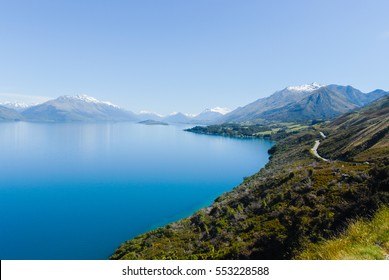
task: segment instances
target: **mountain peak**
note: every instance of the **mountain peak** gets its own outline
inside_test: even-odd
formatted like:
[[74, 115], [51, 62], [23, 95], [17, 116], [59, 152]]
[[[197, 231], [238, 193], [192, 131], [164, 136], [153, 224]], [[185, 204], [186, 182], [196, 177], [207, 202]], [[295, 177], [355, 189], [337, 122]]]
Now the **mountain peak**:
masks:
[[86, 102], [93, 103], [101, 103], [100, 101], [93, 97], [83, 94], [80, 94], [73, 97], [76, 99], [78, 99]]
[[70, 96], [67, 95], [59, 97], [58, 100], [74, 100], [81, 101], [89, 103], [99, 104], [103, 104], [117, 108], [119, 108], [120, 107], [108, 101], [101, 101], [93, 97], [83, 94], [78, 94], [80, 95]]
[[334, 84], [325, 86], [317, 83], [313, 83], [304, 85], [288, 87], [276, 92], [268, 97], [259, 99], [243, 107], [237, 109], [220, 119], [220, 122], [244, 122], [248, 121], [255, 122], [262, 122], [263, 120], [292, 121], [296, 122], [317, 119], [326, 120], [360, 107], [365, 105], [389, 93], [384, 91], [375, 91], [368, 93], [364, 93], [350, 86], [343, 86]]
[[19, 110], [23, 110], [28, 108], [29, 107], [36, 105], [37, 104], [29, 104], [21, 102], [14, 102], [7, 101], [3, 102], [0, 102], [0, 106], [2, 106], [19, 111]]
[[193, 114], [187, 113], [177, 112], [173, 112], [169, 114], [168, 117], [173, 116], [183, 116], [188, 117], [190, 118], [196, 116]]
[[306, 84], [297, 86], [290, 86], [286, 88], [287, 90], [297, 92], [311, 92], [325, 86], [326, 85], [322, 85], [315, 82], [314, 82], [310, 84]]
[[224, 115], [230, 112], [231, 110], [227, 108], [223, 107], [225, 108], [221, 107], [214, 107], [216, 108], [209, 109], [205, 109], [202, 113], [212, 112], [219, 113], [223, 115]]

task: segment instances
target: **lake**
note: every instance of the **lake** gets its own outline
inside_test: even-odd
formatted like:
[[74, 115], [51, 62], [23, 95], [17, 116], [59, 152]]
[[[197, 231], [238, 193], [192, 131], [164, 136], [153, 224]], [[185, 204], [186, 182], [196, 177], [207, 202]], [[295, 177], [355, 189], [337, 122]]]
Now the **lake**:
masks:
[[15, 122], [11, 123], [0, 123], [0, 259], [107, 259], [121, 243], [140, 234], [185, 217], [212, 203], [215, 198], [241, 183], [244, 177], [255, 173], [268, 162], [267, 150], [273, 145], [270, 141], [254, 139], [237, 139], [225, 137], [200, 135], [182, 131], [186, 126], [150, 126], [132, 123], [64, 123], [60, 124]]

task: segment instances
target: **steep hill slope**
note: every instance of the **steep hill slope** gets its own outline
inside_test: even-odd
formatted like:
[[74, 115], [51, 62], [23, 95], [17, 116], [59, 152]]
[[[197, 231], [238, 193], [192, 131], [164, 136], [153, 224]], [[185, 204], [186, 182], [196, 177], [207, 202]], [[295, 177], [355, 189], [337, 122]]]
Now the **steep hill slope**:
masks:
[[357, 161], [361, 162], [368, 161], [374, 161], [378, 159], [383, 159], [389, 151], [389, 95], [372, 104], [363, 109], [346, 114], [331, 123], [327, 128], [328, 133], [335, 134], [331, 137], [325, 139], [319, 149], [319, 152], [328, 158], [336, 159], [337, 158], [349, 161]]
[[[357, 217], [369, 217], [383, 204], [389, 204], [389, 151], [385, 149], [370, 155], [373, 164], [337, 161], [324, 162], [313, 155], [311, 149], [315, 141], [321, 138], [319, 132], [325, 130], [328, 134], [326, 141], [332, 141], [344, 133], [345, 143], [351, 142], [355, 123], [338, 130], [334, 128], [339, 122], [339, 118], [327, 127], [315, 126], [279, 141], [270, 151], [272, 155], [268, 164], [261, 171], [244, 181], [240, 186], [216, 199], [210, 207], [200, 210], [188, 218], [144, 234], [122, 244], [110, 258], [115, 259], [290, 259], [298, 256], [307, 245], [322, 241], [335, 235], [345, 228], [348, 220]], [[379, 113], [382, 119], [389, 116], [388, 103], [380, 101], [364, 111], [364, 115], [358, 121], [367, 123], [373, 116], [377, 106], [383, 110]], [[369, 146], [362, 146], [354, 156], [369, 152]], [[344, 148], [345, 144], [337, 148]]]
[[361, 219], [361, 218], [354, 221], [349, 224], [344, 232], [338, 237], [316, 244], [312, 244], [301, 253], [296, 259], [308, 259], [319, 260], [323, 259], [330, 260], [337, 260], [341, 259], [346, 260], [355, 260], [362, 259], [375, 260], [373, 259], [384, 260], [389, 253], [389, 207], [385, 206], [374, 215], [373, 220]]

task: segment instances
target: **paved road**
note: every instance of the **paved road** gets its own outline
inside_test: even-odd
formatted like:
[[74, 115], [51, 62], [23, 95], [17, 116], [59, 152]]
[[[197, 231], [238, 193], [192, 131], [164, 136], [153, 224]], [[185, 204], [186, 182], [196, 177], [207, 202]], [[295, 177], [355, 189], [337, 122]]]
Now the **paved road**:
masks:
[[329, 161], [329, 160], [322, 157], [318, 154], [317, 150], [318, 146], [319, 148], [320, 142], [319, 140], [316, 140], [314, 145], [312, 149], [311, 149], [314, 155], [318, 158], [324, 161]]

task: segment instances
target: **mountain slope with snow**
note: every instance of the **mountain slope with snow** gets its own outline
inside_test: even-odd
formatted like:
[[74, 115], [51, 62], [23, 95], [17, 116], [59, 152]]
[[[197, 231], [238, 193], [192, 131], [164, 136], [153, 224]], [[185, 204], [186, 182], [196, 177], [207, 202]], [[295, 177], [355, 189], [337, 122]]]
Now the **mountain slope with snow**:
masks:
[[229, 112], [230, 112], [230, 110], [226, 108], [216, 107], [215, 108], [209, 109], [207, 109], [203, 111], [199, 114], [194, 117], [193, 120], [198, 124], [213, 124], [218, 122], [223, 116]]
[[163, 117], [159, 119], [169, 123], [173, 123], [194, 124], [211, 124], [215, 123], [225, 114], [230, 111], [230, 110], [226, 108], [216, 107], [211, 109], [206, 109], [200, 113], [196, 115], [186, 114], [180, 113], [173, 113], [167, 116]]
[[273, 110], [285, 106], [290, 103], [295, 102], [306, 96], [310, 94], [315, 87], [316, 83], [309, 85], [298, 86], [292, 87], [288, 87], [282, 90], [276, 92], [268, 97], [259, 99], [243, 107], [240, 107], [233, 111], [225, 115], [220, 121], [223, 122], [238, 122], [252, 120], [260, 117], [261, 113], [269, 110]]
[[326, 87], [323, 85], [321, 85], [315, 82], [314, 82], [310, 84], [306, 84], [297, 86], [290, 86], [286, 88], [288, 91], [295, 92], [311, 92], [318, 89], [322, 87]]
[[288, 121], [302, 121], [316, 119], [329, 119], [365, 105], [389, 93], [382, 90], [376, 90], [369, 93], [364, 93], [350, 86], [331, 85], [325, 86], [313, 83], [308, 85], [294, 86], [290, 86], [282, 90], [276, 92], [268, 97], [260, 99], [243, 107], [238, 108], [220, 119], [219, 122], [246, 122], [244, 121], [259, 122], [265, 120]]
[[219, 119], [224, 115], [221, 113], [209, 110], [206, 110], [202, 112], [194, 117], [193, 119], [198, 121], [201, 122], [209, 122], [211, 123], [218, 120]]
[[173, 113], [161, 119], [165, 122], [170, 123], [179, 123], [188, 124], [193, 123], [193, 117], [187, 115], [180, 112], [176, 113]]
[[0, 105], [1, 106], [14, 110], [18, 112], [23, 112], [21, 111], [25, 110], [30, 107], [35, 105], [37, 104], [29, 104], [21, 102], [11, 102], [7, 101], [5, 102], [1, 102]]
[[109, 102], [100, 101], [92, 97], [84, 95], [79, 95], [75, 96], [62, 96], [56, 99], [48, 101], [42, 104], [31, 107], [22, 112], [22, 114], [27, 120], [38, 121], [61, 122], [86, 121], [134, 121], [138, 120], [137, 116], [133, 113], [122, 109], [116, 105]]
[[153, 112], [145, 111], [141, 111], [137, 116], [140, 122], [141, 121], [152, 120], [156, 121], [160, 121], [165, 117], [161, 115]]

